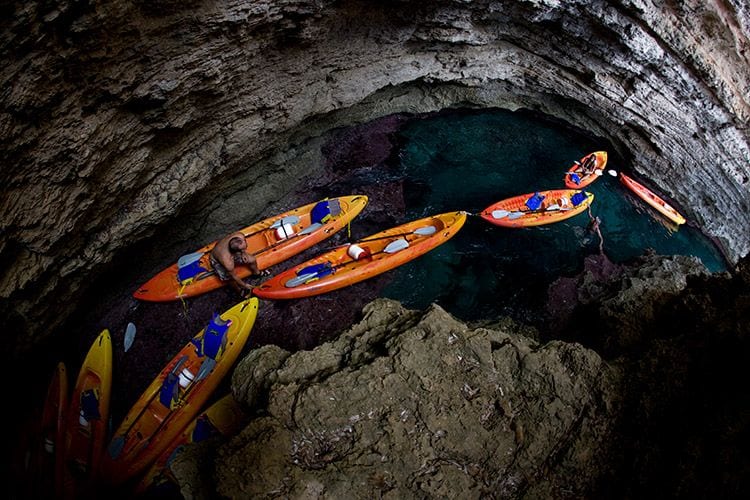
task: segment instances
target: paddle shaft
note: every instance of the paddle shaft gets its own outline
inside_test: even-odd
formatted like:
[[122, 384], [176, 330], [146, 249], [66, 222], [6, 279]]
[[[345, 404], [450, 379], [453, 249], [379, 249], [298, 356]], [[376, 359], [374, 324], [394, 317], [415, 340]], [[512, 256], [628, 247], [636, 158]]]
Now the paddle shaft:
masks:
[[[336, 270], [351, 264], [358, 261], [354, 260], [349, 261], [340, 263], [335, 265], [328, 269], [324, 269], [327, 271], [329, 270], [333, 272]], [[310, 273], [310, 275], [305, 281], [293, 286], [298, 286], [305, 283], [309, 280], [315, 278], [323, 271], [319, 271], [315, 273]], [[392, 253], [387, 251], [387, 245], [386, 248], [376, 252], [369, 255], [368, 258], [372, 258], [374, 256], [385, 253]], [[388, 237], [397, 237], [402, 235], [392, 235]], [[303, 274], [296, 277], [298, 278], [301, 276], [306, 276]], [[406, 233], [407, 236], [414, 233]], [[407, 243], [408, 245], [408, 240], [404, 239]], [[374, 240], [368, 240], [373, 242]], [[296, 279], [295, 277], [291, 280]], [[377, 239], [382, 239], [381, 237]]]
[[[423, 235], [416, 232], [424, 228], [418, 228], [413, 231], [406, 233], [400, 233], [389, 235], [387, 235], [375, 238], [370, 238], [358, 241], [352, 244], [358, 244], [381, 240], [391, 238], [406, 237], [415, 234], [422, 236]], [[329, 247], [324, 251], [328, 251], [345, 247], [350, 245], [350, 243], [345, 244], [337, 245]], [[426, 237], [433, 233], [425, 234]], [[424, 226], [427, 227], [435, 227], [433, 226]]]

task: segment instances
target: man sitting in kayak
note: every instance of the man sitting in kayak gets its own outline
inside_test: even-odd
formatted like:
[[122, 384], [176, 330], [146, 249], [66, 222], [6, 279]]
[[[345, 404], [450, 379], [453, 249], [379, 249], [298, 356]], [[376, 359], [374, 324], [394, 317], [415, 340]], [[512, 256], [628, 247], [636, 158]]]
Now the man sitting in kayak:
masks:
[[247, 247], [247, 243], [244, 236], [241, 232], [236, 232], [225, 237], [218, 241], [211, 251], [210, 256], [210, 264], [219, 279], [226, 282], [231, 282], [239, 291], [243, 290], [251, 290], [253, 286], [245, 282], [236, 274], [235, 270], [237, 265], [247, 265], [255, 277], [261, 276], [257, 263], [256, 258], [246, 252]]

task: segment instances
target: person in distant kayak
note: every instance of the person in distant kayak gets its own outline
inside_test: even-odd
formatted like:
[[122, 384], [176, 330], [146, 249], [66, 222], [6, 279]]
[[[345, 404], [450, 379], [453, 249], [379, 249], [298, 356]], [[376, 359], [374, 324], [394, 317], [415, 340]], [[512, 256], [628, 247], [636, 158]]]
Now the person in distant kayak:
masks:
[[230, 282], [241, 291], [244, 290], [251, 290], [253, 286], [245, 282], [236, 273], [236, 265], [244, 265], [248, 266], [255, 277], [260, 277], [260, 272], [255, 257], [246, 252], [247, 248], [247, 243], [244, 236], [241, 232], [236, 232], [225, 237], [218, 241], [211, 251], [210, 256], [210, 264], [219, 279], [226, 282]]
[[594, 154], [590, 155], [584, 160], [583, 164], [584, 170], [587, 174], [591, 172], [595, 169], [596, 165], [596, 158]]

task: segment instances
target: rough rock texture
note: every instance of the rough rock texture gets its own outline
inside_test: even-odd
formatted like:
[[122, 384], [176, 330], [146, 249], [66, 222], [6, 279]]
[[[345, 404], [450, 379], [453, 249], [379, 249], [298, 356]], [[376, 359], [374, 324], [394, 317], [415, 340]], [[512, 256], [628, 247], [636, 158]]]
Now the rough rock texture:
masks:
[[[750, 400], [744, 387], [750, 354], [750, 259], [743, 259], [733, 274], [707, 275], [689, 260], [648, 256], [631, 268], [603, 274], [595, 281], [588, 270], [580, 276], [590, 291], [584, 311], [602, 302], [610, 305], [601, 315], [635, 304], [629, 276], [657, 274], [670, 290], [661, 296], [649, 291], [643, 299], [653, 301], [652, 313], [642, 320], [601, 327], [597, 320], [589, 325], [591, 337], [610, 346], [605, 360], [579, 343], [533, 341], [534, 330], [503, 318], [492, 325], [464, 325], [435, 306], [424, 312], [406, 310], [392, 301], [378, 299], [365, 307], [363, 320], [332, 342], [294, 354], [271, 344], [255, 350], [238, 365], [232, 380], [233, 393], [256, 413], [246, 429], [217, 449], [197, 450], [174, 468], [184, 494], [238, 498], [273, 497], [298, 498], [640, 498], [649, 497], [746, 498], [750, 492], [750, 442]], [[616, 340], [621, 337], [639, 341], [624, 344]], [[200, 473], [194, 464], [205, 464]]]
[[[380, 2], [315, 0], [191, 2], [167, 0], [97, 3], [81, 1], [19, 2], [2, 6], [0, 120], [3, 193], [0, 197], [0, 312], [13, 339], [2, 348], [25, 352], [60, 325], [96, 275], [135, 242], [164, 248], [174, 244], [175, 235], [164, 230], [177, 215], [202, 214], [201, 222], [176, 238], [208, 241], [254, 217], [295, 190], [320, 169], [320, 138], [326, 131], [398, 112], [416, 113], [454, 106], [529, 108], [554, 115], [610, 139], [630, 165], [674, 198], [689, 218], [721, 241], [732, 261], [750, 251], [749, 141], [750, 96], [750, 6], [743, 0], [626, 1], [484, 0], [397, 1]], [[144, 272], [159, 269], [153, 261], [140, 262]]]
[[[708, 272], [700, 259], [690, 256], [661, 256], [650, 253], [627, 265], [613, 265], [604, 255], [588, 256], [584, 265], [585, 269], [579, 276], [558, 278], [549, 288], [548, 309], [549, 316], [546, 320], [550, 331], [560, 338], [585, 339], [601, 353], [620, 353], [637, 347], [650, 334], [649, 327], [664, 304], [686, 288], [688, 279], [697, 276], [706, 276]], [[571, 291], [573, 296], [565, 298]], [[600, 332], [608, 332], [604, 337]]]
[[541, 345], [512, 331], [466, 327], [435, 305], [424, 313], [405, 310], [396, 302], [380, 298], [366, 306], [363, 320], [335, 341], [312, 350], [292, 354], [272, 345], [255, 350], [242, 361], [233, 374], [234, 395], [252, 407], [266, 410], [223, 449], [216, 463], [218, 493], [229, 498], [279, 496], [327, 498], [407, 498], [416, 496], [453, 497], [460, 491], [466, 497], [562, 494], [579, 496], [589, 491], [593, 480], [588, 471], [605, 456], [616, 403], [615, 373], [595, 353], [579, 345], [556, 342]]

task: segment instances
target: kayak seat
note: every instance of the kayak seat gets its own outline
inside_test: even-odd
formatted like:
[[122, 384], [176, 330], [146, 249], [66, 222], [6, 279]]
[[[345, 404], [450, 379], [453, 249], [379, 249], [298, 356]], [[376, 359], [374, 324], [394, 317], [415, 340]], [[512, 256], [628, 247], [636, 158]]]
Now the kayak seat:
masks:
[[207, 356], [215, 360], [223, 351], [226, 344], [226, 334], [232, 321], [225, 321], [216, 313], [200, 338], [191, 340], [196, 347], [196, 354], [199, 356]]
[[526, 206], [531, 210], [536, 210], [540, 208], [542, 202], [545, 198], [545, 196], [540, 194], [541, 193], [536, 192], [525, 202]]
[[178, 279], [181, 284], [186, 281], [200, 274], [208, 272], [209, 271], [201, 266], [199, 260], [197, 260], [189, 263], [183, 267], [178, 267]]
[[311, 223], [320, 223], [322, 224], [328, 221], [331, 217], [331, 212], [328, 200], [324, 200], [319, 202], [312, 208], [311, 213]]
[[179, 398], [179, 386], [178, 382], [179, 378], [177, 375], [170, 373], [163, 382], [160, 392], [159, 401], [167, 408], [171, 410], [175, 408]]
[[191, 436], [193, 442], [197, 443], [219, 435], [220, 433], [207, 416], [203, 414], [196, 420], [196, 424]]
[[85, 420], [89, 421], [93, 419], [100, 419], [98, 392], [94, 389], [90, 389], [83, 392], [80, 399], [81, 405], [81, 415]]
[[587, 197], [585, 193], [581, 191], [579, 191], [571, 196], [570, 199], [574, 206], [578, 206], [579, 205], [585, 201]]

